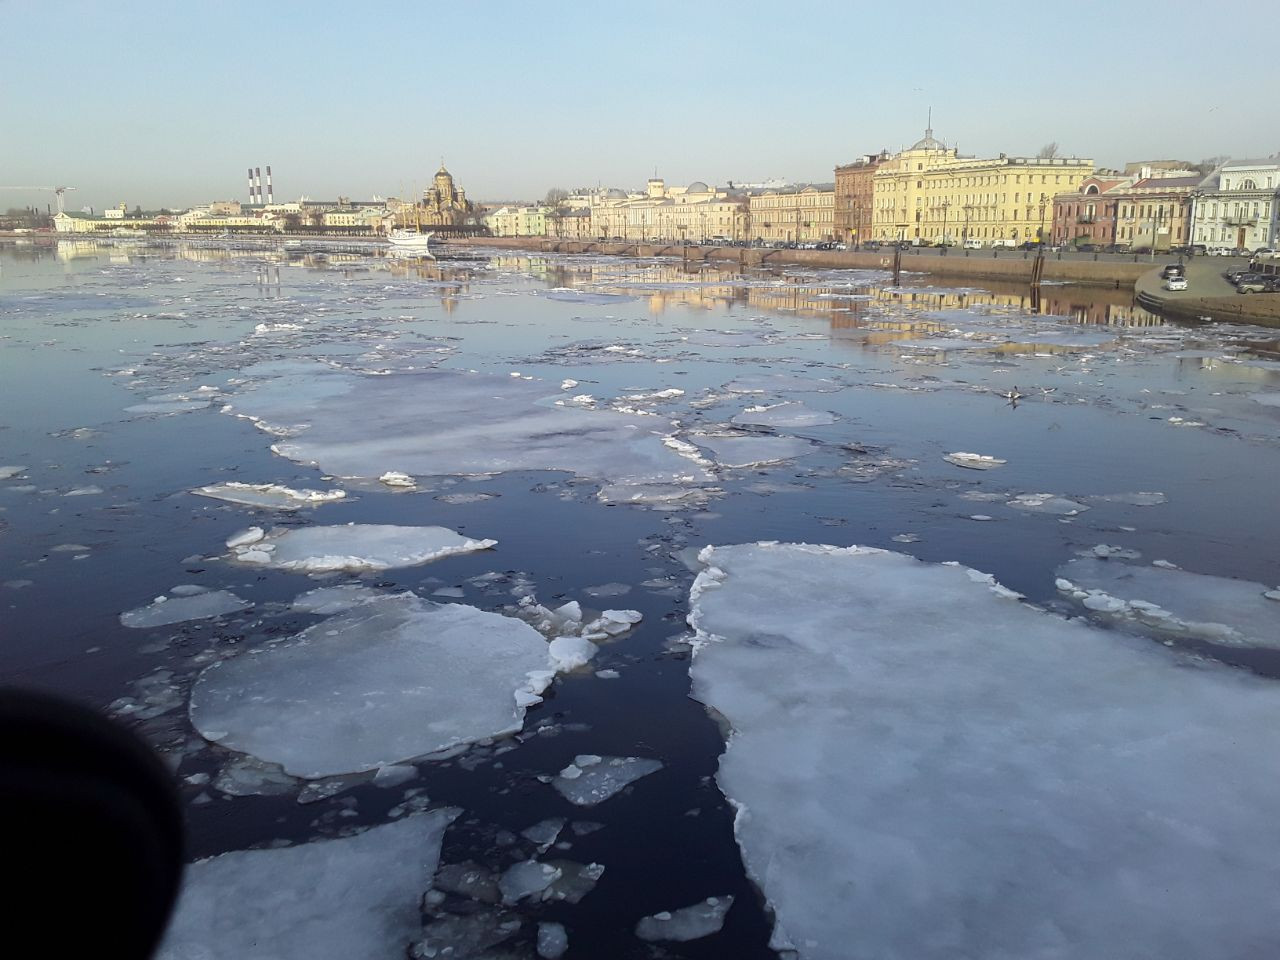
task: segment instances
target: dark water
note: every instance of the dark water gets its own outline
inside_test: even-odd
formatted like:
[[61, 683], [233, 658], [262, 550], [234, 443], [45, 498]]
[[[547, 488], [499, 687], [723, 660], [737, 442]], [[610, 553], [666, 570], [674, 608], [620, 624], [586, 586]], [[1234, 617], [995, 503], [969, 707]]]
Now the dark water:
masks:
[[[295, 794], [227, 797], [206, 783], [233, 755], [200, 739], [186, 719], [185, 697], [203, 658], [293, 634], [318, 619], [287, 608], [313, 581], [298, 573], [238, 569], [216, 558], [226, 538], [246, 526], [347, 522], [438, 525], [501, 542], [498, 549], [364, 578], [380, 587], [429, 594], [442, 586], [462, 588], [462, 601], [492, 611], [514, 603], [522, 582], [535, 584], [539, 600], [640, 609], [645, 619], [631, 635], [603, 647], [592, 668], [617, 670], [620, 678], [562, 677], [528, 713], [523, 735], [446, 761], [422, 763], [409, 788], [466, 811], [446, 836], [442, 863], [471, 859], [498, 870], [531, 854], [519, 831], [552, 815], [604, 824], [556, 855], [607, 866], [598, 887], [580, 903], [525, 907], [523, 916], [566, 923], [572, 957], [767, 957], [770, 922], [739, 861], [729, 808], [713, 781], [724, 735], [688, 693], [687, 652], [680, 644], [692, 574], [677, 554], [700, 545], [774, 539], [879, 546], [980, 568], [1033, 601], [1058, 606], [1053, 569], [1093, 544], [1117, 544], [1204, 574], [1280, 583], [1280, 525], [1270, 488], [1279, 471], [1280, 371], [1266, 330], [1170, 325], [1110, 292], [1048, 287], [1037, 310], [1022, 290], [888, 287], [884, 276], [846, 271], [684, 272], [677, 263], [510, 256], [418, 263], [336, 254], [74, 245], [54, 252], [0, 253], [0, 465], [25, 467], [0, 483], [0, 589], [3, 681], [49, 687], [118, 713], [152, 740], [184, 777], [193, 857], [330, 835], [339, 826], [382, 823], [404, 792], [357, 785], [331, 799], [300, 805]], [[777, 431], [813, 440], [814, 452], [790, 462], [720, 471], [722, 494], [704, 507], [671, 512], [598, 503], [595, 484], [548, 471], [438, 483], [408, 496], [360, 485], [347, 502], [293, 514], [254, 510], [189, 495], [192, 488], [225, 480], [325, 487], [323, 471], [274, 456], [267, 435], [214, 406], [166, 416], [125, 411], [149, 398], [252, 378], [254, 364], [303, 356], [350, 364], [380, 342], [383, 357], [415, 355], [443, 367], [539, 377], [555, 390], [566, 377], [600, 400], [678, 386], [686, 394], [658, 412], [700, 426], [722, 425], [744, 407], [784, 396], [728, 395], [724, 384], [761, 373], [835, 380], [836, 392], [785, 395], [841, 417], [834, 425]], [[541, 781], [582, 753], [660, 758], [665, 767], [597, 808], [573, 809]], [[254, 605], [246, 613], [141, 631], [122, 628], [119, 617], [182, 582], [233, 591]], [[726, 893], [738, 898], [719, 935], [654, 948], [631, 935], [639, 917]], [[1004, 497], [1052, 491], [1091, 507], [1073, 518], [1007, 509]], [[1275, 652], [1190, 646], [1191, 651], [1280, 676]], [[941, 458], [954, 450], [996, 455], [1009, 462], [991, 473], [958, 469]], [[323, 336], [254, 331], [303, 317], [325, 320]], [[1168, 501], [1148, 507], [1088, 498], [1158, 490]], [[584, 589], [609, 582], [632, 586], [625, 595], [595, 601]], [[481, 503], [445, 503], [439, 494], [497, 493]], [[531, 957], [532, 926], [507, 945]], [[751, 334], [720, 346], [705, 330]], [[1002, 340], [964, 344], [975, 328]], [[640, 356], [599, 351], [606, 344], [640, 350]], [[1012, 404], [999, 395], [1015, 388], [1027, 398]]]

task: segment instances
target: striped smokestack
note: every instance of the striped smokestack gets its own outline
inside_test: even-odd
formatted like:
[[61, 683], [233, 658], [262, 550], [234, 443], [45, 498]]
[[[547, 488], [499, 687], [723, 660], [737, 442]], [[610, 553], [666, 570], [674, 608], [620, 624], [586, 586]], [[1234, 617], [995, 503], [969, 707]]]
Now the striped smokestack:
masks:
[[248, 169], [249, 204], [254, 202], [254, 193], [253, 170], [250, 166]]
[[266, 168], [266, 182], [267, 204], [274, 204], [273, 194], [272, 177], [271, 168], [269, 164]]
[[260, 204], [262, 200], [261, 168], [255, 167], [254, 170], [254, 175], [256, 194], [257, 198], [255, 202]]

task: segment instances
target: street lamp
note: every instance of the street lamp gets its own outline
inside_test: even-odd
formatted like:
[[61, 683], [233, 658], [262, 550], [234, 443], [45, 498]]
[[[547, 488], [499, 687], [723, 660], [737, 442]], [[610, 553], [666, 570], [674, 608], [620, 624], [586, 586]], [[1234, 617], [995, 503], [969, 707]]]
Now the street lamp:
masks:
[[941, 204], [943, 211], [943, 221], [941, 241], [945, 249], [948, 244], [947, 226], [948, 212], [951, 204], [949, 199], [944, 199]]
[[1042, 193], [1039, 204], [1040, 224], [1038, 234], [1038, 241], [1040, 246], [1044, 247], [1044, 221], [1046, 206], [1046, 199], [1044, 194]]

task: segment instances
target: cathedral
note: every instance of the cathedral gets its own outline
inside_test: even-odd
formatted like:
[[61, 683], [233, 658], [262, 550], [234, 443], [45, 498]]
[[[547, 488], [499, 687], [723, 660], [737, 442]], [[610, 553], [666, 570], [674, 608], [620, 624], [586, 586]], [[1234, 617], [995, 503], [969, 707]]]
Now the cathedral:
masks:
[[400, 226], [414, 226], [444, 228], [465, 226], [473, 211], [473, 205], [467, 200], [463, 189], [455, 185], [453, 178], [443, 164], [434, 176], [431, 187], [424, 191], [422, 200], [412, 206], [406, 206], [399, 211]]

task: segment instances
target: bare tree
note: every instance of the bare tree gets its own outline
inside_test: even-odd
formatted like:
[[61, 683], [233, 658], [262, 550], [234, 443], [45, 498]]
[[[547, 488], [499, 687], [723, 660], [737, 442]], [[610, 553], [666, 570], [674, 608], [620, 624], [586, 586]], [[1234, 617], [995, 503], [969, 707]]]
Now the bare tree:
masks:
[[556, 207], [569, 198], [570, 195], [568, 191], [562, 188], [550, 188], [546, 193], [544, 200], [544, 204], [551, 207]]
[[1041, 159], [1051, 159], [1057, 157], [1059, 153], [1059, 145], [1057, 141], [1047, 143], [1041, 147], [1036, 156]]

